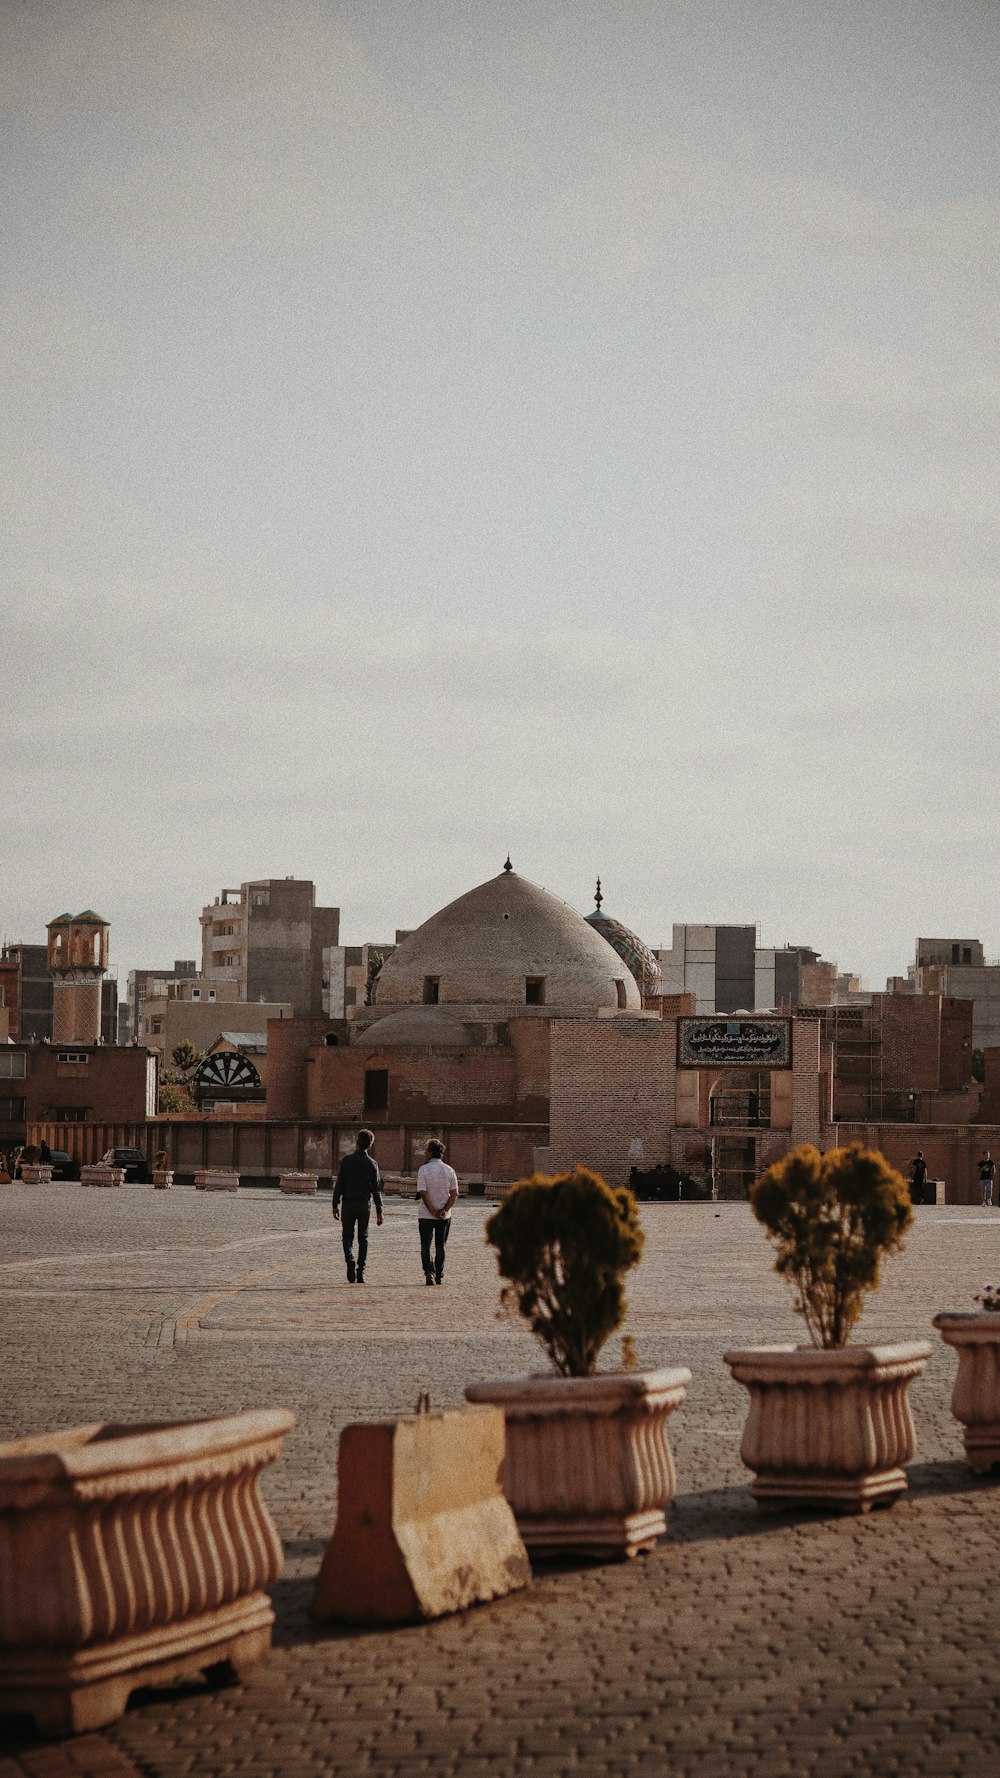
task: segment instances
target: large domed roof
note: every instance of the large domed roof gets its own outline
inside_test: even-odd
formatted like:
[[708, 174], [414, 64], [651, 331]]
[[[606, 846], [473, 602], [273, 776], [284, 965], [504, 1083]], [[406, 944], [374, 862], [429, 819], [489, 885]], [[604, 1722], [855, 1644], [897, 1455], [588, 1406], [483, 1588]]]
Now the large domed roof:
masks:
[[506, 868], [501, 874], [463, 895], [430, 918], [399, 945], [382, 966], [374, 993], [377, 1011], [430, 1001], [452, 1007], [512, 1009], [536, 1004], [554, 1012], [571, 1013], [640, 1009], [641, 999], [634, 977], [611, 946], [574, 910], [543, 889]]

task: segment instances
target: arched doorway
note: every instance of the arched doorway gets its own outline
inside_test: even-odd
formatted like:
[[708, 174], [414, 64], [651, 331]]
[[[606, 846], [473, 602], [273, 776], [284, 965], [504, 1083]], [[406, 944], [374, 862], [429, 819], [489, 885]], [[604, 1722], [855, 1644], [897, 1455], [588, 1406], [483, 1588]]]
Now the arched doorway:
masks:
[[745, 1200], [758, 1174], [758, 1140], [756, 1132], [771, 1127], [771, 1072], [741, 1068], [720, 1073], [712, 1083], [709, 1094], [709, 1121], [712, 1132], [712, 1159], [713, 1195], [720, 1199]]

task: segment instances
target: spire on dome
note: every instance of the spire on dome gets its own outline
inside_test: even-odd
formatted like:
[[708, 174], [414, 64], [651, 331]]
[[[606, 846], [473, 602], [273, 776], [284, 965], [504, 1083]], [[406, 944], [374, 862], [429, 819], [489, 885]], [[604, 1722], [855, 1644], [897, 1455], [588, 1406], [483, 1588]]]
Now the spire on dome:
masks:
[[596, 884], [595, 899], [595, 904], [598, 914], [600, 911], [603, 899], [600, 876], [598, 876]]
[[511, 873], [513, 869], [512, 863], [508, 852], [503, 869], [505, 873]]

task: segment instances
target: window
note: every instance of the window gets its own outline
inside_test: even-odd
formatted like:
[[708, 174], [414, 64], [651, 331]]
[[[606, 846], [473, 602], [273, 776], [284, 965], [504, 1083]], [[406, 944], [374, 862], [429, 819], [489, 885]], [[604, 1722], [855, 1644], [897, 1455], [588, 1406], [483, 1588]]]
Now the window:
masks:
[[216, 999], [216, 990], [210, 989], [208, 992], [208, 1000], [213, 1003]]
[[963, 947], [963, 963], [969, 965], [972, 963], [972, 956], [971, 947]]
[[71, 1051], [62, 1051], [57, 1053], [57, 1059], [60, 1064], [72, 1064], [76, 1065], [89, 1063], [89, 1057], [87, 1052]]
[[388, 1105], [388, 1069], [367, 1069], [365, 1073], [364, 1088], [364, 1110], [368, 1112], [385, 1111]]
[[192, 988], [191, 997], [193, 1001], [199, 1001], [201, 997], [200, 989], [196, 988]]
[[162, 1020], [158, 1019], [154, 1019], [151, 1026], [152, 1034], [162, 1034]]
[[545, 977], [527, 977], [525, 991], [525, 1004], [530, 1005], [542, 1005], [545, 1001]]
[[7, 1079], [24, 1079], [26, 1075], [26, 1058], [23, 1052], [7, 1049], [0, 1049], [0, 1078]]
[[89, 1114], [89, 1107], [72, 1106], [74, 1107], [56, 1107], [52, 1115], [54, 1121], [62, 1123], [81, 1123], [86, 1121]]
[[25, 1098], [16, 1098], [12, 1096], [0, 1096], [0, 1122], [7, 1122], [19, 1125], [25, 1121]]
[[425, 1004], [435, 1005], [439, 1003], [440, 978], [424, 977], [423, 1000]]
[[325, 1046], [330, 1047], [334, 1047], [338, 1045], [339, 1039], [336, 1033], [331, 1032], [326, 1034], [324, 1041]]
[[619, 979], [615, 983], [617, 999], [617, 1006], [619, 1010], [626, 1010], [627, 1006], [627, 995], [625, 982]]

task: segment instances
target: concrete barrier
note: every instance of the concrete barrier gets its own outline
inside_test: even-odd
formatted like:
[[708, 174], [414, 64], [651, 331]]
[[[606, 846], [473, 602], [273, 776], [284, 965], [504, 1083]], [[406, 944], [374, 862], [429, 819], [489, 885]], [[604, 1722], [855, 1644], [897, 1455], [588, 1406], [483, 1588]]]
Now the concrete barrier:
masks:
[[361, 1623], [393, 1623], [435, 1618], [523, 1587], [531, 1577], [528, 1556], [500, 1483], [505, 1447], [504, 1414], [496, 1408], [423, 1413], [397, 1421], [349, 1426], [341, 1435], [338, 1465], [338, 1510], [336, 1527], [323, 1559], [312, 1608], [314, 1617]]

